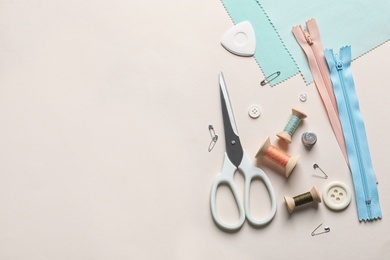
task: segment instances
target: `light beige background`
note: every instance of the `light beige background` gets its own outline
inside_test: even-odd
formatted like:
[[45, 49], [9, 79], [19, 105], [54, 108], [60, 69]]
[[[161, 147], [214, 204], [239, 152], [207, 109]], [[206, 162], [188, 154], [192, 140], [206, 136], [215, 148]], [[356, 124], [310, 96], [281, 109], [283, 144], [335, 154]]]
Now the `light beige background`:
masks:
[[[236, 57], [222, 48], [219, 42], [222, 34], [233, 25], [220, 1], [126, 1], [122, 0], [106, 1], [37, 1], [0, 0], [0, 259], [310, 259], [390, 259], [390, 249], [388, 149], [390, 87], [389, 89], [390, 43], [385, 44], [352, 63], [356, 86], [365, 123], [375, 171], [379, 180], [379, 191], [384, 219], [371, 223], [359, 223], [354, 199], [349, 207], [341, 212], [331, 212], [323, 203], [316, 207], [307, 207], [289, 216], [283, 201], [285, 195], [293, 196], [308, 191], [314, 184], [321, 190], [329, 181], [340, 180], [352, 187], [352, 179], [334, 137], [324, 109], [314, 85], [306, 86], [299, 75], [276, 87], [258, 86], [263, 76], [254, 59]], [[225, 150], [217, 75], [221, 70], [225, 74], [243, 147], [255, 162], [267, 172], [276, 192], [278, 209], [275, 219], [266, 228], [256, 229], [246, 223], [239, 232], [232, 234], [221, 231], [212, 221], [209, 206], [209, 193], [213, 179], [220, 171]], [[298, 165], [287, 181], [273, 165], [255, 161], [254, 156], [259, 146], [268, 135], [273, 144], [286, 149], [290, 154], [302, 154]], [[281, 146], [275, 135], [287, 122], [292, 106], [305, 111], [309, 116], [298, 129], [290, 146]], [[269, 207], [262, 185], [256, 181], [252, 188], [252, 210], [260, 217]], [[237, 213], [227, 189], [221, 189], [218, 197], [219, 209], [227, 221], [234, 221]], [[305, 150], [298, 137], [307, 130], [316, 132], [319, 141], [311, 151]], [[220, 138], [212, 152], [206, 151], [210, 140], [208, 124], [213, 125]], [[332, 229], [329, 234], [313, 237], [309, 234], [320, 222]], [[246, 114], [251, 104], [260, 105], [263, 115], [254, 121]], [[311, 167], [316, 162], [330, 176], [328, 180], [312, 177], [317, 172]], [[298, 96], [302, 91], [308, 94], [307, 103], [300, 102]], [[236, 180], [242, 191], [243, 177], [238, 174]]]

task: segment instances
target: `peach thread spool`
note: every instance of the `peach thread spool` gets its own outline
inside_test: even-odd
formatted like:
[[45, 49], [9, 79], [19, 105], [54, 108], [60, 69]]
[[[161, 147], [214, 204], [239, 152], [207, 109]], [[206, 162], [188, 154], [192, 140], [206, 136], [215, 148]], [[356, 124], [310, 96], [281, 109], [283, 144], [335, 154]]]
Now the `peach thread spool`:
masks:
[[306, 118], [307, 116], [306, 114], [298, 110], [293, 108], [292, 110], [292, 114], [290, 118], [283, 131], [277, 134], [278, 137], [282, 139], [288, 143], [291, 143], [291, 138], [302, 119]]
[[319, 195], [318, 191], [314, 185], [311, 190], [308, 192], [296, 196], [292, 198], [287, 196], [284, 197], [288, 211], [290, 214], [294, 211], [295, 207], [310, 203], [321, 203], [321, 198]]
[[291, 156], [278, 148], [272, 145], [271, 145], [269, 136], [267, 138], [258, 151], [255, 157], [258, 158], [263, 156], [280, 166], [284, 169], [284, 175], [288, 178], [292, 171], [295, 167], [299, 158], [299, 155], [293, 156]]

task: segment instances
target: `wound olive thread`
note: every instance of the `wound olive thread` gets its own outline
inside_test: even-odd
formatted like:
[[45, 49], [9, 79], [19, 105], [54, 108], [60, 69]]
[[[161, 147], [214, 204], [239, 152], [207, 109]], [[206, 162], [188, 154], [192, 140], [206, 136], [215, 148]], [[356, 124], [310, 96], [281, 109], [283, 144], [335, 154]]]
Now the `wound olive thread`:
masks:
[[290, 213], [292, 213], [296, 207], [310, 203], [321, 203], [321, 198], [319, 195], [318, 191], [314, 185], [310, 191], [296, 196], [292, 198], [287, 196], [284, 197], [289, 214]]
[[292, 109], [292, 114], [290, 118], [283, 131], [277, 134], [277, 136], [288, 143], [291, 143], [291, 140], [292, 136], [297, 128], [302, 119], [306, 118], [307, 116], [306, 114], [296, 109]]
[[310, 192], [309, 192], [293, 197], [294, 203], [295, 201], [295, 206], [297, 207], [305, 204], [313, 202], [313, 198]]

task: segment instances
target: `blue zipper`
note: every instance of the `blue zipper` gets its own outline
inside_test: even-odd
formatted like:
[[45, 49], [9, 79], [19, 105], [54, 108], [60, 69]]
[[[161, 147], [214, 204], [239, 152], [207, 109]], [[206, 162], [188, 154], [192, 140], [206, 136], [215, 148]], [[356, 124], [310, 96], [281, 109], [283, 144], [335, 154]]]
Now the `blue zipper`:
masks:
[[338, 107], [340, 120], [341, 122], [346, 143], [347, 152], [353, 178], [358, 215], [360, 221], [368, 221], [382, 218], [377, 188], [369, 150], [363, 119], [361, 114], [351, 71], [350, 70], [351, 54], [350, 45], [340, 49], [340, 55], [334, 54], [332, 50], [325, 50], [325, 55], [329, 68]]
[[344, 80], [343, 70], [343, 66], [341, 61], [338, 55], [334, 53], [334, 59], [339, 79], [343, 96], [344, 102], [345, 100], [348, 116], [349, 120], [350, 118], [350, 123], [352, 131], [354, 142], [356, 152], [356, 156], [358, 160], [360, 177], [363, 185], [364, 195], [367, 208], [368, 217], [371, 218], [370, 201], [372, 201], [368, 199], [370, 196], [367, 187], [367, 182], [365, 174], [364, 164], [362, 161], [361, 149], [359, 143], [359, 139], [356, 132], [356, 124], [354, 121], [353, 113], [351, 111], [351, 106], [350, 101], [346, 92], [347, 92]]

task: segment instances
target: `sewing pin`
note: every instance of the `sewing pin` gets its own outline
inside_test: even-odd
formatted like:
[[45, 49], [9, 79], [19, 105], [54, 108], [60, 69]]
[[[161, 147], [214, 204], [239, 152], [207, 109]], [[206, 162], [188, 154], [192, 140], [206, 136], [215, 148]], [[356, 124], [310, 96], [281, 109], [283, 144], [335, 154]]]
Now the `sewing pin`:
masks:
[[270, 82], [278, 77], [281, 73], [282, 72], [278, 71], [266, 77], [264, 77], [266, 78], [259, 83], [261, 84], [259, 85], [264, 86]]
[[330, 232], [330, 228], [328, 227], [324, 227], [324, 231], [323, 232], [315, 233], [318, 229], [318, 228], [322, 226], [322, 222], [316, 229], [311, 232], [311, 235], [314, 236]]
[[319, 165], [315, 163], [313, 166], [314, 169], [318, 169], [316, 168], [320, 169], [320, 170], [324, 175], [324, 177], [316, 175], [313, 175], [313, 176], [326, 179], [328, 178], [328, 175], [318, 166]]
[[214, 147], [218, 139], [218, 135], [216, 135], [214, 129], [212, 125], [209, 125], [208, 128], [211, 136], [211, 140], [208, 148], [208, 151], [211, 152], [211, 151]]

